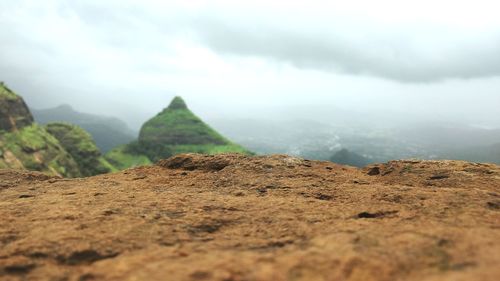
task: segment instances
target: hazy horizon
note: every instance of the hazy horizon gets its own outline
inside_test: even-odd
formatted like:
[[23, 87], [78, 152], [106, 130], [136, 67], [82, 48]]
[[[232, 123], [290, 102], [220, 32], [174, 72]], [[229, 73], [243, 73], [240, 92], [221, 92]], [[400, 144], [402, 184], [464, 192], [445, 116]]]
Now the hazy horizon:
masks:
[[0, 79], [25, 98], [30, 107], [40, 109], [69, 104], [78, 111], [118, 117], [135, 129], [167, 105], [174, 96], [181, 95], [194, 112], [206, 119], [232, 118], [309, 119], [328, 123], [337, 121], [322, 113], [330, 110], [354, 115], [358, 119], [373, 119], [380, 118], [381, 122], [453, 122], [489, 128], [500, 128], [500, 80], [500, 20], [496, 12], [500, 6], [493, 1], [435, 1], [378, 1], [374, 3], [331, 1], [324, 3], [317, 1], [280, 2], [248, 1], [235, 3], [231, 1], [52, 1], [1, 1], [0, 6], [0, 32], [3, 42], [0, 46]]

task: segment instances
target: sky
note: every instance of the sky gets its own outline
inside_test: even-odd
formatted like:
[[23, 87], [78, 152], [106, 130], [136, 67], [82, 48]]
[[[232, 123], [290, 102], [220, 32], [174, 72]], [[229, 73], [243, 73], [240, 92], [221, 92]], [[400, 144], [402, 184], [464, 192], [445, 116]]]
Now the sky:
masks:
[[447, 120], [488, 127], [500, 127], [500, 2], [483, 0], [355, 1], [224, 1], [84, 0], [0, 0], [0, 79], [25, 98], [29, 106], [38, 109], [68, 104], [81, 111], [119, 117], [135, 128], [165, 107], [176, 94], [182, 96], [196, 113], [204, 118], [298, 118], [294, 112], [299, 109], [305, 119], [309, 110], [311, 119], [322, 119], [315, 112], [318, 107], [371, 117], [386, 114], [398, 119]]

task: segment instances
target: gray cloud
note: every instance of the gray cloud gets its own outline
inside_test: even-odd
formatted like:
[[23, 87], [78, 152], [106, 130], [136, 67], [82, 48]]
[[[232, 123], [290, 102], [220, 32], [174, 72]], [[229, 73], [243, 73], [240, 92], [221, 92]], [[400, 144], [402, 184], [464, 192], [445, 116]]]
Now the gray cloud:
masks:
[[[283, 30], [273, 26], [245, 25], [238, 23], [222, 22], [215, 19], [200, 20], [197, 30], [201, 41], [219, 53], [244, 56], [260, 56], [282, 62], [289, 63], [299, 68], [358, 75], [367, 75], [404, 82], [437, 82], [448, 79], [468, 79], [500, 76], [500, 30], [488, 36], [487, 40], [474, 41], [474, 36], [467, 38], [468, 34], [459, 34], [454, 38], [447, 38], [450, 32], [461, 32], [454, 30], [434, 30], [430, 27], [419, 30], [414, 38], [410, 26], [406, 32], [401, 26], [390, 37], [377, 33], [382, 26], [367, 27], [361, 33], [362, 40], [345, 35], [351, 31], [348, 25], [343, 29], [324, 30], [317, 32], [313, 30]], [[351, 32], [359, 32], [356, 28]], [[464, 42], [464, 37], [469, 40]]]

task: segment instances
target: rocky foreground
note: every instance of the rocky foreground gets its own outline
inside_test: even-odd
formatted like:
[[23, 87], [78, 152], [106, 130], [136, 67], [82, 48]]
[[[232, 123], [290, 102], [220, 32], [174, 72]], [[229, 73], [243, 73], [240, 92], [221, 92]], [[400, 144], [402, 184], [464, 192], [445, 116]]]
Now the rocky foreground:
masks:
[[39, 173], [0, 169], [0, 280], [253, 280], [500, 280], [500, 166], [452, 161], [396, 161], [358, 169], [326, 162], [310, 161], [285, 156], [249, 157], [234, 155], [206, 156], [187, 154], [161, 161], [155, 166], [136, 168], [113, 174], [72, 180], [49, 177]]

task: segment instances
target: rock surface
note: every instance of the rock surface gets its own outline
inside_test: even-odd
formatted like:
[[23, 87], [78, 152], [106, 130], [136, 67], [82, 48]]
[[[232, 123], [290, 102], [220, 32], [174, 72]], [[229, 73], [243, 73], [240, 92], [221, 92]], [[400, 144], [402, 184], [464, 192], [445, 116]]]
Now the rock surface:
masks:
[[9, 280], [312, 280], [498, 280], [500, 271], [500, 166], [452, 161], [395, 161], [359, 169], [326, 162], [311, 161], [285, 156], [250, 157], [232, 154], [212, 156], [186, 154], [160, 161], [157, 165], [126, 170], [118, 173], [82, 179], [66, 179], [52, 178], [39, 173], [0, 170], [0, 280]]

